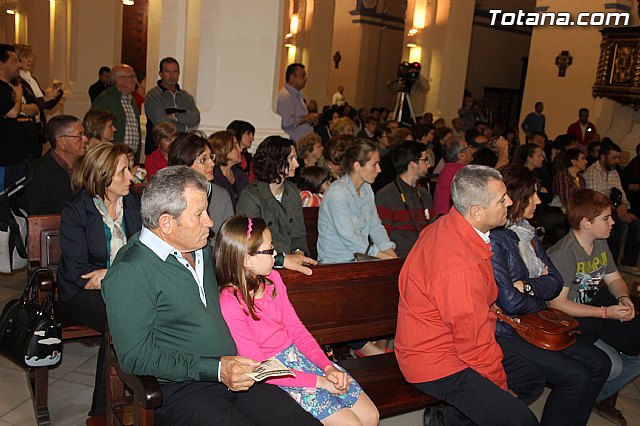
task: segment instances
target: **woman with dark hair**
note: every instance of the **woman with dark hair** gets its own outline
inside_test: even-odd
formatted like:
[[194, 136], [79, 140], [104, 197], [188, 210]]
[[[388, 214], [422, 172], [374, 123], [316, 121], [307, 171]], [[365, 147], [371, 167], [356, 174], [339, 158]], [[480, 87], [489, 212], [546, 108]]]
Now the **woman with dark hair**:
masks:
[[329, 140], [333, 135], [330, 129], [332, 125], [336, 124], [340, 116], [338, 110], [332, 107], [324, 109], [321, 116], [318, 124], [315, 128], [315, 132], [320, 136], [323, 146], [327, 149]]
[[325, 263], [336, 263], [353, 261], [355, 253], [362, 253], [381, 258], [396, 258], [395, 245], [390, 239], [378, 215], [371, 185], [380, 171], [380, 155], [375, 143], [365, 139], [356, 139], [345, 148], [341, 161], [343, 177], [331, 184], [323, 198], [319, 213], [318, 224], [318, 251], [319, 261]]
[[[538, 145], [531, 143], [525, 145], [521, 145], [514, 155], [513, 163], [524, 166], [535, 174], [537, 185], [537, 193], [541, 202], [540, 206], [536, 209], [533, 221], [544, 229], [545, 237], [545, 243], [553, 244], [561, 239], [568, 232], [569, 228], [568, 223], [561, 208], [553, 205], [553, 195], [551, 189], [551, 181], [542, 181], [541, 174], [545, 160], [543, 148]], [[544, 183], [548, 182], [548, 188]]]
[[[374, 195], [371, 185], [380, 171], [380, 154], [375, 143], [365, 139], [357, 139], [340, 149], [343, 153], [341, 160], [343, 176], [329, 186], [320, 205], [318, 220], [318, 258], [321, 263], [339, 263], [353, 261], [356, 253], [361, 253], [382, 259], [396, 258], [395, 243], [391, 241], [377, 212]], [[375, 341], [359, 341], [351, 344], [357, 357], [376, 355], [389, 351], [386, 347], [386, 340]]]
[[[507, 209], [507, 222], [506, 227], [492, 230], [490, 235], [493, 267], [498, 290], [497, 306], [507, 315], [535, 313], [547, 307], [546, 301], [555, 298], [563, 288], [563, 278], [551, 261], [542, 247], [534, 229], [529, 223], [540, 200], [536, 192], [536, 178], [532, 171], [520, 165], [509, 165], [501, 170], [508, 195], [514, 203]], [[510, 352], [514, 352], [525, 358], [539, 369], [552, 389], [546, 401], [541, 423], [559, 425], [586, 425], [597, 396], [608, 377], [611, 365], [607, 355], [582, 336], [578, 336], [575, 344], [561, 351], [552, 351], [539, 348], [525, 341], [506, 323], [498, 321], [496, 328], [496, 337], [499, 344]]]
[[578, 148], [572, 148], [565, 151], [562, 157], [563, 167], [558, 174], [556, 174], [553, 180], [553, 189], [554, 195], [558, 197], [564, 209], [565, 209], [572, 195], [579, 190], [586, 187], [585, 179], [582, 175], [587, 166], [587, 161], [584, 152]]
[[228, 131], [218, 131], [209, 136], [209, 141], [212, 152], [216, 158], [216, 164], [214, 170], [214, 183], [226, 190], [231, 198], [232, 204], [235, 210], [235, 208], [240, 194], [249, 182], [248, 176], [241, 168], [242, 157], [240, 145], [232, 132]]
[[114, 125], [116, 118], [112, 112], [100, 109], [90, 109], [85, 115], [82, 123], [85, 133], [88, 138], [88, 147], [92, 147], [101, 142], [106, 142], [113, 143], [116, 129]]
[[303, 207], [318, 207], [322, 200], [324, 192], [328, 189], [331, 177], [329, 170], [323, 167], [315, 166], [305, 167], [297, 181], [297, 185], [299, 189]]
[[253, 159], [256, 181], [248, 185], [240, 196], [237, 206], [237, 213], [246, 215], [250, 217], [263, 217], [272, 232], [274, 246], [278, 254], [276, 258], [276, 267], [282, 267], [286, 257], [303, 255], [308, 256], [309, 250], [307, 246], [305, 225], [303, 216], [301, 199], [297, 187], [287, 179], [293, 177], [298, 166], [297, 154], [294, 141], [278, 136], [268, 136], [258, 147]]
[[215, 236], [219, 230], [223, 222], [234, 214], [231, 200], [229, 194], [222, 188], [210, 183], [214, 178], [214, 169], [216, 158], [212, 153], [207, 139], [201, 132], [190, 132], [180, 135], [171, 145], [169, 152], [169, 166], [178, 165], [183, 165], [187, 166], [203, 175], [209, 181], [208, 200], [209, 204], [208, 213], [213, 223], [211, 230], [209, 241], [212, 246], [215, 240]]
[[[86, 325], [99, 332], [104, 333], [106, 321], [106, 308], [100, 292], [102, 281], [118, 252], [134, 234], [141, 230], [140, 201], [139, 195], [130, 191], [131, 174], [128, 169], [127, 145], [102, 142], [88, 150], [74, 169], [72, 177], [72, 190], [76, 195], [64, 206], [61, 216], [60, 241], [62, 251], [58, 268], [57, 281], [60, 308], [70, 320]], [[92, 404], [89, 416], [103, 416], [106, 412], [106, 374], [104, 370], [106, 341], [103, 337], [99, 350]]]
[[252, 156], [249, 150], [255, 138], [255, 128], [251, 123], [241, 120], [234, 120], [228, 125], [226, 130], [233, 133], [240, 146], [241, 150], [242, 159], [240, 167], [248, 176], [251, 175], [251, 164]]

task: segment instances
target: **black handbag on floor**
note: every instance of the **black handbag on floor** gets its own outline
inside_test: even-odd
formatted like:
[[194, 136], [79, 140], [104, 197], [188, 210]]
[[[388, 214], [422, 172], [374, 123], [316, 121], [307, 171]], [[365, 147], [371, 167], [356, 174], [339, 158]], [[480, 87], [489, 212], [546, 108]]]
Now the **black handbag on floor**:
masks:
[[51, 292], [40, 305], [36, 299], [37, 291], [34, 278], [40, 270], [36, 270], [33, 274], [26, 287], [21, 298], [12, 300], [7, 303], [0, 318], [0, 352], [19, 365], [27, 368], [53, 366], [60, 362], [62, 353], [62, 331], [61, 324], [56, 320], [53, 310], [53, 304]]

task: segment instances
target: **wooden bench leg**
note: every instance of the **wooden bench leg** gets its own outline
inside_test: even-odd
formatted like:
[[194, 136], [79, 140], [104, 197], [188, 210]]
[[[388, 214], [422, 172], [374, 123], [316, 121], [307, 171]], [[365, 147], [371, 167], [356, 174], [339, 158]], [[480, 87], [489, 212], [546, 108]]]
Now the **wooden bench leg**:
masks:
[[39, 367], [41, 368], [30, 369], [28, 373], [33, 397], [34, 409], [36, 417], [37, 423], [39, 426], [50, 425], [50, 418], [48, 408], [48, 367]]

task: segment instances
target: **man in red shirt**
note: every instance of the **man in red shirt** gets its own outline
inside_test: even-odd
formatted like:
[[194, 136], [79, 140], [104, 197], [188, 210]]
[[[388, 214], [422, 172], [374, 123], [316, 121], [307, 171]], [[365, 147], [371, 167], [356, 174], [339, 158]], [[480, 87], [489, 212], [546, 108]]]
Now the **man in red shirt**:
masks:
[[567, 130], [567, 134], [574, 135], [578, 143], [584, 147], [584, 149], [592, 142], [593, 138], [597, 131], [595, 125], [589, 121], [589, 110], [586, 108], [580, 108], [579, 113], [579, 120], [569, 125]]
[[494, 336], [496, 316], [490, 309], [497, 297], [498, 292], [492, 268], [489, 232], [492, 228], [504, 225], [506, 221], [507, 207], [512, 204], [499, 172], [489, 167], [473, 165], [460, 169], [453, 180], [452, 197], [454, 206], [447, 215], [439, 219], [423, 231], [407, 258], [399, 277], [400, 296], [395, 349], [398, 362], [405, 379], [421, 390], [446, 402], [445, 414], [450, 424], [537, 425], [537, 420], [526, 404], [538, 398], [544, 387], [544, 380], [525, 360], [514, 354], [503, 353]]

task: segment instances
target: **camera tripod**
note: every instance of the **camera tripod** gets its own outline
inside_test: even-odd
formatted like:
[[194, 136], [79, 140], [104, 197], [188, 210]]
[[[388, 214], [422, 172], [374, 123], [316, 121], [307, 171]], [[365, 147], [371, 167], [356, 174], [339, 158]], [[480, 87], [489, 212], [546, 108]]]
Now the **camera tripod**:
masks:
[[408, 126], [414, 125], [416, 121], [411, 102], [410, 97], [408, 92], [403, 90], [398, 92], [396, 98], [393, 109], [390, 115], [390, 119], [393, 120], [398, 121], [398, 123], [404, 124]]

